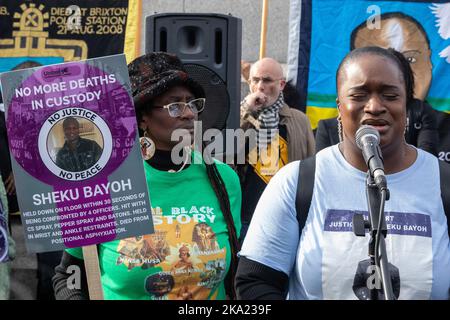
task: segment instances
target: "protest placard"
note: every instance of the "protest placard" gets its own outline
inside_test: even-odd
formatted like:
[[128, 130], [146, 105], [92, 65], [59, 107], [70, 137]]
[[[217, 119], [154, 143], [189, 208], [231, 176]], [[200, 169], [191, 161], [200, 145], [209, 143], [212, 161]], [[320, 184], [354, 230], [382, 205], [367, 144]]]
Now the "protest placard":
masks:
[[8, 135], [16, 186], [28, 251], [33, 252], [44, 252], [91, 245], [109, 241], [152, 233], [153, 229], [148, 191], [145, 177], [127, 68], [124, 54], [3, 73], [1, 79], [3, 98], [5, 104]]

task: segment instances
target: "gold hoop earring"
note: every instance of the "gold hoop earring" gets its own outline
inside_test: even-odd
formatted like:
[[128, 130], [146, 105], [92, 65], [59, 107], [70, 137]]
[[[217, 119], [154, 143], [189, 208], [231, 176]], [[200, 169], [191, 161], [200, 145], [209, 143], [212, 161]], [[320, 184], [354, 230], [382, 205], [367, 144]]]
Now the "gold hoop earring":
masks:
[[343, 142], [343, 133], [341, 117], [340, 114], [337, 118], [338, 123], [337, 124], [338, 128], [338, 132], [339, 142]]
[[141, 153], [144, 160], [149, 160], [154, 156], [155, 152], [155, 145], [153, 141], [148, 136], [147, 130], [145, 130], [144, 133], [144, 137], [140, 138]]

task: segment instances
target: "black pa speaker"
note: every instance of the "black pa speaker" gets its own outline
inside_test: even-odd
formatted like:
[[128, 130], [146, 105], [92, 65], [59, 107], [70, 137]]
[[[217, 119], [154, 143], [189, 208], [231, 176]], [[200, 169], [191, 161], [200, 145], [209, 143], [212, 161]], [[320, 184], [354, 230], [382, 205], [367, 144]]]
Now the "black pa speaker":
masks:
[[202, 122], [203, 131], [210, 128], [222, 130], [226, 128], [234, 129], [239, 127], [240, 83], [240, 71], [242, 28], [241, 19], [228, 15], [212, 14], [163, 13], [146, 17], [146, 38], [145, 53], [151, 52], [162, 51], [176, 54], [182, 61], [189, 75], [201, 84], [205, 90], [206, 98], [205, 109], [199, 117]]

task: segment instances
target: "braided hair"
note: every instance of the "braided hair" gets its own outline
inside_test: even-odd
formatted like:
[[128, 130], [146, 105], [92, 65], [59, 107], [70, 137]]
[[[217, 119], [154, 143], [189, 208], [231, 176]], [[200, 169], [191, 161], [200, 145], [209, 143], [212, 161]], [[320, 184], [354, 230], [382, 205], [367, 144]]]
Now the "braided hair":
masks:
[[[226, 277], [225, 288], [229, 297], [234, 300], [237, 296], [236, 295], [234, 283], [238, 262], [237, 253], [239, 249], [239, 243], [230, 205], [228, 193], [224, 182], [214, 162], [208, 153], [204, 153], [205, 162], [208, 178], [219, 201], [220, 207], [226, 223], [228, 232], [231, 251], [231, 262], [229, 272]], [[205, 149], [205, 145], [203, 145], [203, 150]]]

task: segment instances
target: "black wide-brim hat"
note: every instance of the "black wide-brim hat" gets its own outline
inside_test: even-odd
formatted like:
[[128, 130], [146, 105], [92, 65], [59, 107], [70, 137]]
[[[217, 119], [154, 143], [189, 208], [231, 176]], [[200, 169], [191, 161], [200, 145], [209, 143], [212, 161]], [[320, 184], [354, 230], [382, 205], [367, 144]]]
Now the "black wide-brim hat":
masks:
[[203, 89], [200, 84], [190, 77], [185, 70], [180, 59], [175, 55], [164, 52], [152, 52], [139, 57], [132, 61], [128, 66], [128, 70], [131, 83], [131, 87], [135, 108], [140, 108], [154, 98], [163, 94], [173, 87], [178, 85], [185, 86], [190, 89], [196, 98], [204, 98], [205, 94]]

